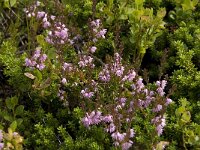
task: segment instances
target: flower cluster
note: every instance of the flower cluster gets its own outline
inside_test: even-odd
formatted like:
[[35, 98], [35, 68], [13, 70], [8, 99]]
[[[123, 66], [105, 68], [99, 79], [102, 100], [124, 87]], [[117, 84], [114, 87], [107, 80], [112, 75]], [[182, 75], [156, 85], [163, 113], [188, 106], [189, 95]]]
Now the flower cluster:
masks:
[[91, 56], [83, 55], [84, 56], [80, 56], [80, 61], [78, 63], [79, 67], [81, 68], [88, 67], [86, 66], [93, 68], [96, 66], [93, 64], [93, 58]]
[[[99, 79], [104, 82], [108, 82], [110, 81], [110, 77], [112, 73], [113, 74], [119, 77], [121, 77], [124, 73], [124, 69], [125, 69], [121, 62], [121, 58], [119, 54], [117, 53], [115, 53], [114, 58], [115, 61], [110, 65], [105, 65], [103, 69], [99, 74]], [[123, 79], [124, 80], [126, 80], [124, 79], [128, 77], [127, 76]]]
[[114, 142], [114, 145], [117, 146], [121, 145], [122, 146], [122, 150], [127, 150], [132, 146], [133, 142], [130, 140], [126, 140], [134, 137], [135, 133], [133, 129], [128, 130], [128, 132], [126, 133], [120, 133], [120, 132], [116, 130], [116, 127], [113, 122], [113, 116], [111, 115], [107, 115], [103, 116], [101, 111], [93, 111], [89, 114], [90, 113], [86, 113], [86, 115], [83, 119], [82, 117], [82, 122], [85, 127], [89, 128], [89, 126], [94, 125], [100, 124], [101, 123], [105, 124], [109, 124], [107, 128], [105, 128], [106, 131], [112, 134], [111, 135], [111, 136]]
[[65, 98], [65, 96], [66, 92], [62, 90], [59, 90], [57, 96], [61, 99], [59, 100], [64, 100]]
[[70, 72], [74, 69], [73, 65], [71, 63], [67, 63], [65, 62], [62, 66], [63, 71]]
[[26, 58], [25, 61], [25, 65], [26, 67], [30, 67], [32, 69], [36, 68], [40, 70], [43, 70], [45, 67], [45, 62], [47, 58], [47, 55], [45, 54], [41, 54], [41, 47], [37, 47], [32, 57], [33, 58], [28, 59], [30, 58]]
[[164, 96], [165, 92], [164, 93], [164, 89], [166, 85], [167, 81], [163, 80], [161, 82], [159, 81], [156, 82], [157, 87], [157, 91], [160, 96]]
[[89, 48], [89, 50], [92, 54], [93, 53], [96, 51], [97, 47], [93, 46]]
[[40, 7], [40, 2], [36, 1], [38, 2], [36, 4], [31, 6], [29, 9], [25, 9], [25, 11], [28, 17], [34, 17], [38, 20], [41, 20], [42, 22], [43, 27], [46, 29], [48, 29], [48, 34], [46, 38], [46, 41], [51, 44], [53, 45], [60, 44], [65, 44], [66, 42], [70, 42], [68, 43], [73, 44], [73, 41], [69, 39], [69, 32], [68, 34], [69, 29], [62, 23], [55, 20], [59, 20], [54, 15], [50, 15], [47, 13], [43, 11], [38, 11], [37, 9], [39, 5]]
[[30, 17], [28, 18], [33, 17], [37, 16], [36, 12], [35, 11], [37, 7], [41, 5], [41, 2], [37, 1], [36, 2], [35, 4], [34, 4], [28, 9], [25, 8], [24, 11], [26, 13], [27, 17]]
[[155, 126], [156, 124], [156, 130], [159, 137], [163, 132], [163, 129], [166, 124], [166, 121], [164, 116], [159, 115], [159, 116], [156, 117], [151, 120], [151, 124], [152, 122]]
[[1, 129], [0, 132], [0, 150], [2, 150], [4, 147], [4, 143], [2, 142], [3, 140], [3, 134]]
[[86, 115], [82, 120], [82, 122], [85, 127], [89, 127], [90, 125], [94, 125], [99, 124], [102, 120], [101, 121], [102, 116], [102, 112], [98, 111], [93, 111], [89, 114], [90, 113], [86, 113]]
[[102, 29], [101, 27], [101, 23], [100, 19], [98, 19], [91, 22], [91, 24], [92, 30], [95, 37], [93, 38], [93, 42], [99, 41], [97, 40], [100, 38], [105, 38], [105, 34], [107, 33], [107, 29]]
[[54, 23], [53, 26], [53, 30], [48, 31], [48, 34], [46, 38], [46, 41], [51, 44], [66, 44], [66, 42], [70, 42], [68, 43], [73, 44], [73, 41], [69, 39], [69, 32], [68, 34], [69, 29], [67, 28], [66, 28], [65, 24], [64, 24], [60, 22], [56, 23]]
[[[121, 144], [122, 150], [127, 150], [132, 146], [133, 142], [130, 140], [126, 141], [124, 140], [128, 137], [127, 136], [130, 138], [133, 138], [135, 134], [133, 129], [130, 129], [129, 132], [129, 134], [125, 133], [121, 133], [117, 131], [111, 134], [113, 135], [111, 135], [112, 139], [115, 141], [114, 144], [115, 146], [119, 146], [121, 142]], [[126, 142], [123, 142], [124, 141]]]
[[[166, 107], [173, 101], [170, 99], [165, 97], [164, 89], [166, 85], [167, 81], [164, 80], [155, 82], [157, 86], [155, 90], [151, 90], [145, 86], [142, 78], [137, 75], [134, 69], [125, 70], [125, 68], [122, 64], [122, 59], [118, 53], [115, 53], [113, 62], [109, 64], [105, 64], [104, 68], [100, 71], [98, 75], [99, 80], [98, 89], [99, 87], [98, 95], [100, 91], [105, 92], [101, 88], [109, 88], [114, 81], [110, 82], [113, 77], [114, 79], [118, 78], [118, 89], [120, 91], [112, 91], [117, 93], [114, 94], [115, 98], [112, 100], [108, 97], [109, 98], [105, 105], [101, 103], [102, 108], [102, 112], [107, 113], [112, 119], [107, 122], [102, 120], [102, 113], [93, 111], [90, 115], [88, 112], [82, 120], [83, 124], [87, 127], [98, 124], [103, 123], [107, 132], [110, 133], [113, 140], [115, 146], [121, 147], [123, 150], [127, 150], [131, 147], [133, 143], [132, 139], [137, 133], [134, 132], [133, 126], [127, 127], [125, 133], [123, 128], [124, 124], [131, 124], [134, 120], [134, 116], [136, 112], [143, 111], [151, 110], [150, 119], [151, 123], [156, 126], [155, 130], [158, 136], [162, 134], [165, 124], [165, 120], [164, 114]], [[85, 97], [86, 98], [92, 97], [94, 94], [93, 92], [82, 90], [81, 95], [86, 94]], [[128, 95], [122, 93], [123, 89], [130, 90]], [[95, 98], [98, 99], [98, 97]]]
[[87, 88], [83, 90], [81, 90], [81, 94], [84, 98], [88, 99], [94, 96], [94, 92], [90, 92], [88, 88]]
[[99, 77], [100, 81], [107, 82], [111, 81], [110, 80], [110, 73], [108, 69], [108, 65], [105, 65], [103, 69], [99, 74]]
[[85, 127], [88, 127], [92, 125], [96, 125], [100, 123], [112, 123], [113, 121], [113, 116], [111, 115], [107, 115], [103, 116], [101, 111], [93, 111], [89, 114], [90, 113], [86, 113], [86, 115], [83, 119], [82, 117], [82, 122]]

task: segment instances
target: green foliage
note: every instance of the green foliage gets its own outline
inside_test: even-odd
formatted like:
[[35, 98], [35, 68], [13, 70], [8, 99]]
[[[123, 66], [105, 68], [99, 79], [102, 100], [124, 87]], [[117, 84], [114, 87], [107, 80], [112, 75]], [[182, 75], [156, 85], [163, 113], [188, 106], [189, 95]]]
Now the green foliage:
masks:
[[[48, 20], [51, 15], [59, 16], [57, 22], [63, 22], [69, 30], [68, 36], [72, 40], [79, 36], [82, 37], [80, 41], [74, 43], [61, 45], [54, 45], [50, 44], [46, 41], [46, 37], [50, 30], [56, 30], [55, 25], [51, 28], [43, 28], [42, 23], [42, 19], [35, 17], [30, 18], [25, 15], [24, 8], [29, 9], [36, 5], [36, 0], [0, 0], [0, 127], [3, 131], [3, 142], [6, 149], [57, 149], [64, 150], [68, 149], [111, 150], [117, 149], [113, 144], [112, 136], [105, 132], [101, 124], [93, 126], [88, 130], [83, 126], [81, 121], [87, 111], [94, 108], [103, 109], [102, 106], [107, 108], [111, 100], [118, 95], [131, 97], [131, 90], [124, 85], [119, 87], [120, 80], [113, 78], [111, 83], [108, 87], [105, 83], [100, 83], [100, 88], [94, 99], [87, 101], [80, 96], [81, 90], [89, 84], [93, 80], [98, 81], [98, 74], [100, 69], [107, 63], [112, 61], [113, 53], [117, 52], [123, 55], [123, 60], [128, 69], [134, 67], [139, 74], [143, 72], [147, 82], [163, 78], [166, 72], [171, 82], [166, 89], [167, 97], [172, 96], [174, 102], [164, 115], [167, 121], [166, 127], [162, 136], [157, 136], [155, 132], [156, 127], [151, 125], [151, 120], [153, 115], [149, 109], [134, 111], [134, 120], [130, 125], [134, 128], [136, 135], [132, 140], [134, 141], [134, 149], [153, 149], [160, 150], [164, 147], [169, 150], [184, 149], [200, 149], [200, 143], [200, 69], [200, 5], [199, 0], [105, 0], [98, 1], [94, 0], [59, 0], [42, 1], [39, 7], [33, 9], [36, 11], [44, 11], [48, 13]], [[41, 47], [41, 52], [48, 56], [46, 61], [44, 70], [29, 68], [25, 66], [25, 59], [33, 57], [34, 51], [37, 47]], [[91, 46], [96, 46], [98, 50], [94, 53], [88, 53], [88, 56], [92, 56], [97, 67], [95, 71], [89, 68], [77, 70], [80, 56], [85, 55]], [[107, 28], [106, 38], [102, 39], [97, 42], [93, 42], [91, 34], [92, 30], [90, 22], [96, 19], [101, 19], [102, 24], [99, 26]], [[74, 72], [64, 72], [61, 65], [65, 62], [77, 65]], [[64, 96], [64, 100], [59, 99], [58, 95], [61, 89], [65, 91]], [[171, 85], [176, 85], [176, 89], [172, 94], [169, 89]], [[61, 82], [65, 76], [67, 80], [66, 85]], [[121, 129], [125, 131], [128, 127], [125, 123]], [[148, 73], [141, 70], [145, 68], [148, 68]], [[96, 105], [97, 99], [101, 105]], [[79, 46], [79, 51], [74, 47]], [[49, 23], [54, 24], [53, 19]], [[113, 110], [109, 109], [107, 113]]]
[[23, 74], [23, 70], [22, 66], [24, 65], [24, 55], [20, 56], [16, 55], [17, 51], [17, 48], [15, 47], [15, 43], [14, 43], [10, 40], [3, 42], [0, 48], [0, 64], [3, 68], [4, 66], [4, 75], [8, 77], [9, 78], [8, 80], [9, 84], [13, 86], [16, 90], [21, 91], [25, 91], [29, 90], [31, 86], [31, 81], [26, 78], [24, 78]]

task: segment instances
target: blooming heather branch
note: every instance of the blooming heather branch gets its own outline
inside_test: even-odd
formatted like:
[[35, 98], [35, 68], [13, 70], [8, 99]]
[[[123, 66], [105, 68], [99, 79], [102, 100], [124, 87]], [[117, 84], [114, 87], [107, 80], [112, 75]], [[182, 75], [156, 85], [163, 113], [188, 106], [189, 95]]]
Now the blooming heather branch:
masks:
[[[90, 114], [86, 112], [86, 116], [82, 120], [83, 124], [87, 127], [92, 125], [101, 124], [105, 126], [105, 131], [111, 134], [112, 139], [114, 145], [120, 147], [124, 150], [128, 150], [133, 144], [132, 140], [137, 134], [131, 125], [134, 121], [136, 113], [143, 112], [146, 110], [150, 110], [153, 112], [148, 115], [151, 120], [152, 126], [155, 125], [155, 130], [158, 136], [162, 135], [165, 124], [165, 117], [163, 117], [167, 106], [173, 101], [169, 98], [165, 98], [165, 94], [164, 89], [166, 85], [167, 81], [164, 80], [156, 82], [157, 90], [151, 90], [147, 88], [143, 82], [143, 79], [137, 75], [133, 69], [126, 70], [122, 63], [122, 59], [118, 53], [115, 53], [113, 62], [105, 65], [103, 69], [98, 73], [99, 83], [96, 89], [100, 88], [101, 90], [97, 92], [103, 91], [102, 96], [110, 86], [112, 87], [113, 82], [119, 91], [112, 91], [117, 93], [114, 96], [120, 95], [112, 99], [111, 99], [110, 95], [106, 103], [101, 103], [102, 106], [100, 110], [104, 113], [106, 113], [109, 117], [109, 121], [105, 121], [108, 117], [103, 119], [104, 116], [100, 113], [102, 115], [95, 115], [96, 110]], [[81, 91], [81, 94], [87, 98], [91, 98], [95, 93], [91, 93], [86, 89]], [[129, 95], [123, 94], [122, 89], [129, 89], [132, 91], [128, 91]], [[114, 83], [113, 79], [118, 79], [118, 84]], [[124, 131], [123, 127], [126, 123], [127, 127]], [[98, 21], [97, 21], [95, 26], [99, 26]], [[101, 99], [98, 99], [97, 102], [101, 101]], [[96, 122], [93, 120], [97, 120]]]
[[45, 62], [47, 58], [47, 55], [45, 54], [41, 54], [41, 47], [37, 47], [35, 51], [33, 56], [30, 59], [28, 58], [25, 59], [25, 66], [27, 67], [31, 67], [29, 68], [34, 69], [36, 68], [40, 70], [43, 70], [45, 67]]
[[91, 24], [92, 30], [94, 35], [93, 42], [97, 42], [99, 38], [105, 38], [105, 34], [107, 33], [107, 29], [103, 29], [101, 28], [101, 24], [102, 24], [100, 19], [98, 19], [91, 22]]

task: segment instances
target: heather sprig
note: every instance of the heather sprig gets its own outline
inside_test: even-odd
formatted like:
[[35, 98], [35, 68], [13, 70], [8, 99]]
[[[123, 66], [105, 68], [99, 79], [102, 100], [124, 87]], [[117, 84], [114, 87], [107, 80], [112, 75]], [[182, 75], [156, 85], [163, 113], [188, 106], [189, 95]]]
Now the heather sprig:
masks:
[[[107, 132], [110, 133], [114, 143], [113, 144], [120, 147], [125, 150], [130, 148], [134, 143], [135, 140], [134, 137], [137, 136], [137, 132], [134, 132], [134, 124], [137, 124], [136, 116], [138, 117], [139, 112], [142, 113], [150, 111], [152, 113], [147, 114], [150, 122], [152, 123], [152, 127], [155, 126], [155, 135], [159, 136], [163, 133], [163, 129], [166, 124], [165, 118], [165, 114], [166, 108], [172, 101], [171, 99], [165, 97], [164, 89], [166, 85], [167, 81], [163, 80], [161, 81], [157, 81], [155, 85], [156, 89], [155, 90], [147, 88], [145, 84], [143, 83], [143, 79], [137, 75], [134, 69], [127, 69], [122, 63], [122, 59], [118, 53], [115, 53], [114, 57], [114, 61], [109, 64], [107, 64], [100, 70], [98, 80], [97, 91], [90, 94], [88, 90], [87, 94], [84, 89], [80, 94], [86, 94], [84, 97], [91, 98], [95, 93], [100, 96], [94, 98], [97, 107], [95, 108], [100, 115], [95, 115], [96, 111], [93, 110], [92, 112], [87, 114], [82, 120], [83, 124], [87, 127], [93, 125], [102, 124]], [[110, 121], [106, 122], [104, 121], [103, 116], [110, 116]], [[108, 90], [113, 92], [113, 98], [108, 93], [107, 97], [104, 93], [108, 92]], [[123, 127], [125, 124], [127, 128], [124, 131]], [[114, 83], [115, 87], [112, 87]], [[106, 101], [102, 100], [106, 98]]]
[[34, 52], [33, 56], [30, 58], [26, 58], [25, 61], [25, 66], [30, 68], [32, 69], [36, 69], [36, 68], [40, 70], [40, 71], [44, 69], [46, 65], [45, 64], [46, 58], [47, 60], [47, 55], [43, 53], [41, 53], [41, 47], [37, 47], [35, 51]]

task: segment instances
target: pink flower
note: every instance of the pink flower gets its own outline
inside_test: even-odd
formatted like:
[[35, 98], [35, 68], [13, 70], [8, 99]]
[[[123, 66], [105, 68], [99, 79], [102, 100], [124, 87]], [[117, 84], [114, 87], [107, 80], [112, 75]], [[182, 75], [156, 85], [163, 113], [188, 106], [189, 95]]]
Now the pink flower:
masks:
[[129, 141], [122, 144], [122, 150], [128, 150], [130, 147], [131, 149], [131, 147], [133, 143], [130, 139]]
[[40, 19], [44, 17], [45, 16], [45, 12], [43, 11], [39, 11], [37, 14], [37, 18]]
[[94, 46], [93, 45], [90, 49], [90, 52], [93, 53], [95, 52], [97, 48]]
[[45, 54], [43, 54], [40, 58], [40, 62], [42, 63], [47, 59], [47, 55]]
[[126, 133], [122, 133], [122, 134], [117, 131], [118, 132], [112, 133], [111, 138], [112, 136], [113, 140], [121, 142], [122, 141], [123, 141], [126, 135]]
[[68, 83], [67, 82], [66, 78], [63, 78], [61, 82], [64, 84]]
[[167, 97], [165, 105], [168, 106], [171, 102], [172, 104], [172, 101], [169, 97], [168, 99]]
[[102, 118], [102, 122], [103, 121], [107, 123], [113, 122], [113, 116], [111, 115], [106, 115], [108, 116], [103, 116]]
[[158, 112], [162, 110], [162, 105], [158, 104], [156, 107], [156, 108], [153, 109], [153, 112]]
[[129, 134], [130, 138], [133, 138], [135, 134], [134, 130], [132, 129], [130, 129], [130, 136]]

